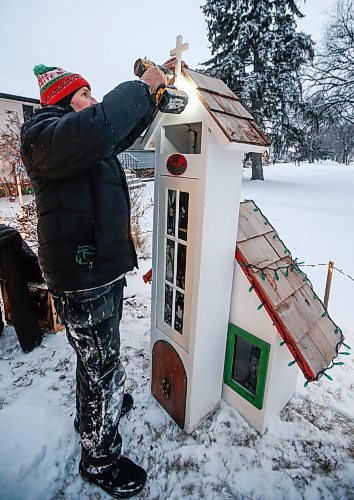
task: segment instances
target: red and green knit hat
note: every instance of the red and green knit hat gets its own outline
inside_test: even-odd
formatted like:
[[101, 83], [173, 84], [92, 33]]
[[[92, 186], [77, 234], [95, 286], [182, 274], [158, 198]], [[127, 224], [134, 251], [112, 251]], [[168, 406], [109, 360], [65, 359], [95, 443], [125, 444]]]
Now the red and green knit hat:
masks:
[[59, 67], [48, 67], [41, 64], [35, 66], [33, 70], [35, 75], [37, 78], [40, 91], [40, 101], [43, 106], [54, 105], [69, 95], [82, 87], [87, 86], [91, 90], [90, 84], [80, 75], [66, 71]]

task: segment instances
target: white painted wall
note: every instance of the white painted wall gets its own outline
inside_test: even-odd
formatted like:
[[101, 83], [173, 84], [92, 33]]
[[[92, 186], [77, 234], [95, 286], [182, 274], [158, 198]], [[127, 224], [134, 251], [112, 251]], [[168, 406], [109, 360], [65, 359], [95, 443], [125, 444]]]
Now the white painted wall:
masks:
[[208, 165], [206, 170], [204, 208], [200, 251], [198, 260], [200, 268], [198, 288], [193, 295], [198, 298], [196, 305], [196, 316], [194, 357], [191, 396], [192, 403], [187, 414], [187, 430], [193, 430], [198, 424], [199, 420], [216, 408], [219, 403], [222, 389], [225, 349], [232, 285], [233, 269], [242, 174], [242, 158], [239, 152], [222, 151], [214, 137], [210, 133]]
[[228, 386], [223, 383], [223, 399], [229, 404], [235, 407], [248, 422], [262, 434], [271, 421], [283, 408], [294, 394], [299, 370], [296, 364], [289, 368], [288, 364], [293, 358], [286, 346], [279, 346], [282, 340], [271, 319], [264, 308], [257, 310], [261, 302], [254, 291], [249, 292], [250, 283], [235, 259], [235, 267], [232, 296], [230, 310], [230, 323], [241, 328], [270, 344], [270, 352], [267, 377], [264, 396], [263, 408], [259, 410]]

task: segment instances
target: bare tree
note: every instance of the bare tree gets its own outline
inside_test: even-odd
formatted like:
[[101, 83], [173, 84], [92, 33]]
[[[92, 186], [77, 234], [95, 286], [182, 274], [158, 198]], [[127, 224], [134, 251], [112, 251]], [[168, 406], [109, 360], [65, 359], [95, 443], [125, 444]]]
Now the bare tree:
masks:
[[348, 164], [353, 153], [354, 149], [354, 125], [346, 120], [330, 115], [327, 109], [327, 115], [322, 108], [323, 102], [318, 95], [315, 98], [310, 98], [301, 104], [296, 114], [289, 121], [289, 126], [290, 130], [288, 136], [292, 135], [293, 140], [293, 144], [310, 163], [313, 163], [315, 159], [331, 158], [340, 163]]
[[349, 163], [350, 157], [354, 149], [354, 124], [347, 122], [349, 121], [341, 120], [329, 129], [326, 135], [327, 141], [331, 146], [334, 151], [336, 161], [348, 165]]
[[310, 79], [312, 83], [311, 92], [314, 97], [321, 97], [320, 111], [325, 113], [329, 112], [341, 118], [354, 124], [354, 19], [353, 0], [337, 0], [335, 16], [332, 19], [326, 29], [322, 51], [315, 57], [314, 71], [310, 74]]
[[16, 174], [19, 175], [21, 182], [28, 182], [28, 177], [26, 172], [22, 165], [20, 157], [20, 134], [22, 125], [17, 112], [6, 110], [6, 121], [4, 130], [0, 132], [0, 183], [3, 187], [5, 196], [10, 196], [16, 193]]
[[38, 249], [37, 220], [37, 213], [35, 201], [34, 200], [29, 203], [25, 204], [20, 212], [15, 214], [4, 214], [4, 223], [16, 229], [20, 232], [22, 237], [35, 253], [37, 253]]
[[143, 219], [147, 212], [153, 205], [153, 200], [146, 200], [143, 187], [135, 187], [129, 189], [131, 204], [131, 228], [133, 240], [140, 258], [146, 258], [150, 257], [150, 246], [149, 246], [151, 230], [145, 231], [142, 228]]

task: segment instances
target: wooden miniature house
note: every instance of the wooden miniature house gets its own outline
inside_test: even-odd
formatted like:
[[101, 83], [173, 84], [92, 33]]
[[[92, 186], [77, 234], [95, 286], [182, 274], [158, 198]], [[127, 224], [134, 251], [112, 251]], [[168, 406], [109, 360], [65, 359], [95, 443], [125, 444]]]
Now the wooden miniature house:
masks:
[[197, 426], [200, 420], [215, 410], [220, 402], [223, 381], [224, 363], [232, 285], [236, 236], [242, 174], [242, 161], [245, 151], [263, 152], [269, 144], [268, 138], [261, 132], [251, 116], [233, 93], [222, 81], [189, 69], [183, 71], [175, 83], [178, 88], [187, 92], [189, 99], [188, 105], [181, 115], [158, 114], [144, 137], [145, 148], [154, 140], [156, 152], [154, 215], [151, 346], [152, 372], [152, 393], [162, 406], [181, 427], [189, 433]]
[[[156, 150], [154, 206], [151, 333], [151, 390], [155, 398], [180, 427], [189, 432], [218, 407], [221, 397], [234, 406], [258, 431], [263, 432], [271, 418], [282, 409], [294, 392], [298, 369], [293, 365], [296, 361], [308, 380], [317, 380], [335, 357], [343, 337], [328, 316], [311, 287], [270, 224], [253, 202], [242, 203], [239, 217], [243, 157], [245, 152], [264, 152], [271, 143], [232, 91], [219, 79], [189, 69], [177, 70], [174, 85], [188, 94], [189, 103], [180, 115], [158, 113], [145, 135], [143, 144], [147, 149], [153, 142]], [[279, 344], [285, 341], [286, 347]]]
[[318, 380], [337, 355], [339, 347], [343, 341], [343, 335], [330, 318], [324, 306], [314, 291], [311, 284], [296, 262], [292, 259], [289, 251], [267, 219], [253, 201], [241, 202], [238, 226], [236, 256], [225, 363], [223, 399], [237, 409], [259, 432], [263, 433], [270, 422], [282, 409], [292, 396], [295, 390], [298, 371], [297, 364], [308, 381]]

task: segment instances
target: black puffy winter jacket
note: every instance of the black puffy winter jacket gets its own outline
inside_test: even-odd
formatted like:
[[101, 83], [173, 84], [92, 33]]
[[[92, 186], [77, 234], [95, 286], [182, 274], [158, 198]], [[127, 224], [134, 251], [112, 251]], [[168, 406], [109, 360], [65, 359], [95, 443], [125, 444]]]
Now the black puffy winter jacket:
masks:
[[78, 112], [73, 111], [71, 107], [49, 106], [38, 110], [30, 121], [23, 126], [21, 136], [21, 157], [33, 185], [38, 213], [39, 262], [47, 284], [58, 291], [86, 289], [102, 285], [137, 267], [137, 258], [130, 231], [130, 205], [128, 188], [124, 172], [116, 155], [130, 146], [152, 120], [154, 106], [150, 99], [148, 88], [137, 80], [121, 84], [105, 96], [102, 102]]

